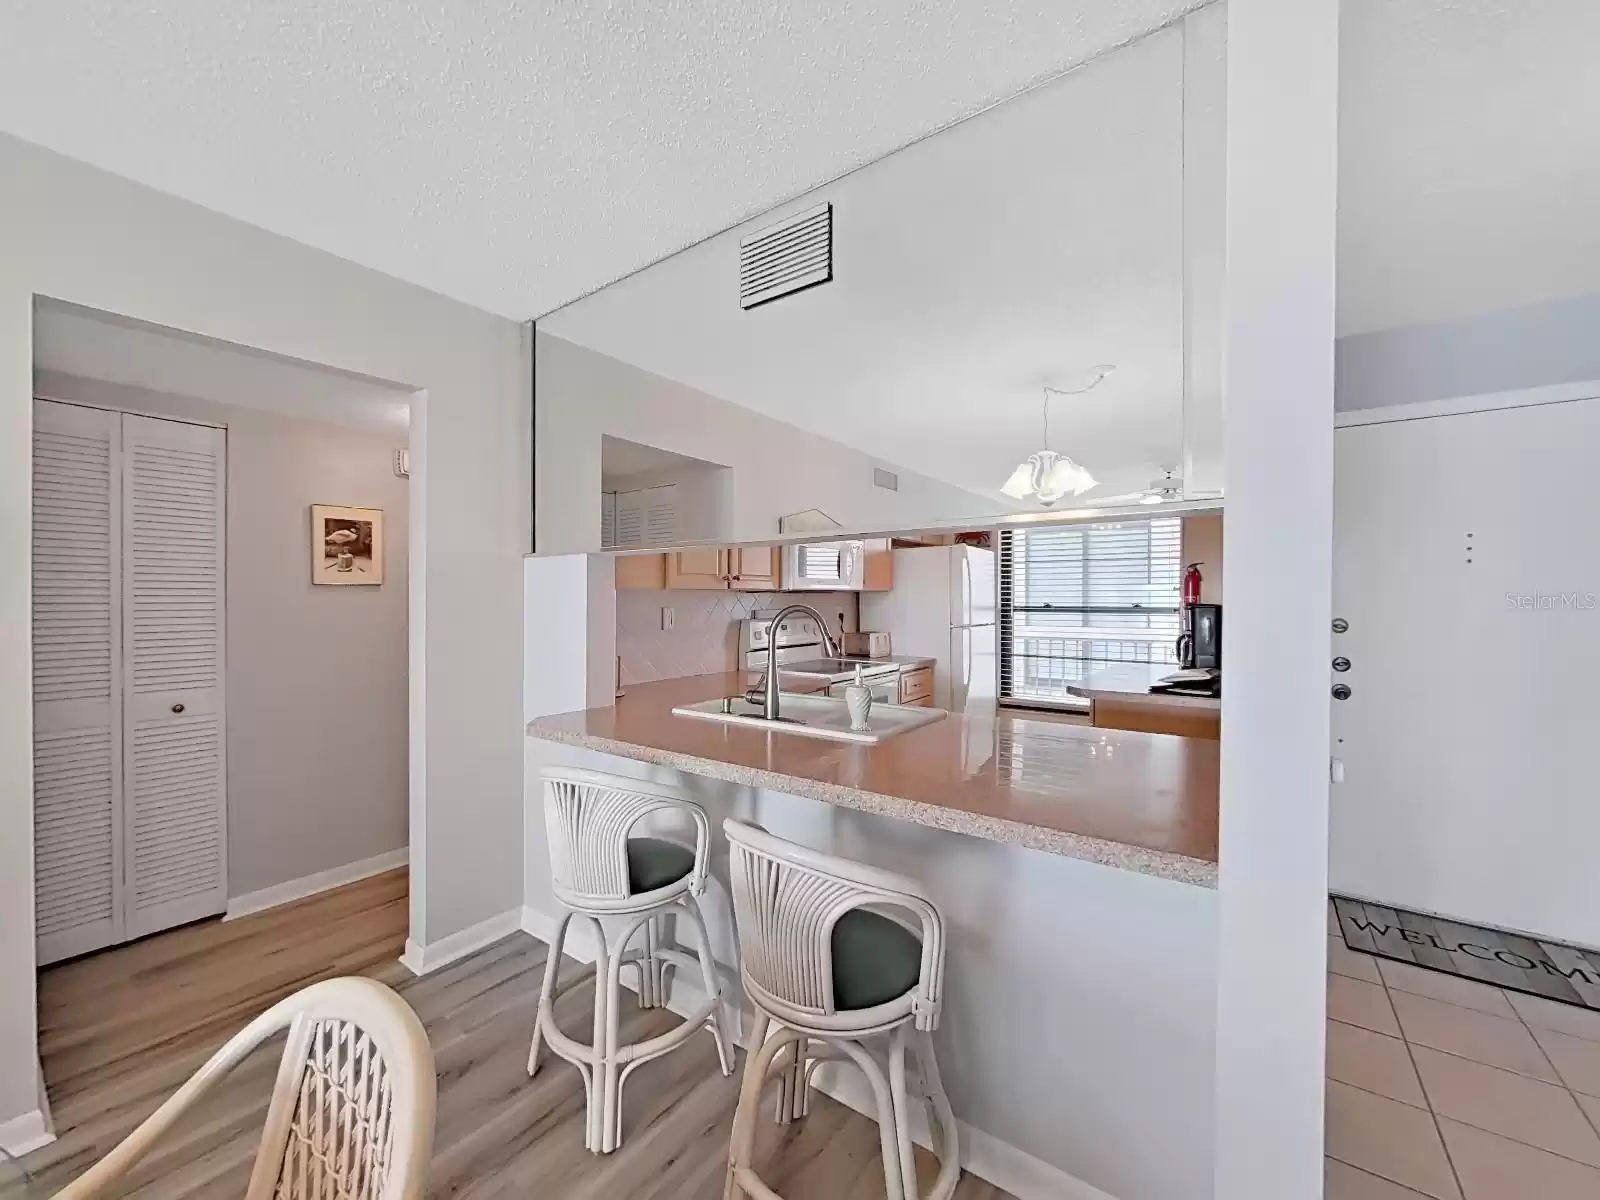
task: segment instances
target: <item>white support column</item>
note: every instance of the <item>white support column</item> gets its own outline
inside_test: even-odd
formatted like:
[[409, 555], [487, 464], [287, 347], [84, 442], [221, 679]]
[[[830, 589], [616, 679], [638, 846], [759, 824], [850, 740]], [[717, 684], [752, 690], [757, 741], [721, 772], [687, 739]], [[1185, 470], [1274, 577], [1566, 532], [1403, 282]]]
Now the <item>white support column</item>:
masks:
[[1227, 687], [1223, 704], [1215, 1196], [1222, 1200], [1296, 1200], [1322, 1195], [1328, 778], [1329, 646], [1332, 515], [1333, 369], [1337, 124], [1338, 0], [1228, 0], [1225, 320], [1226, 472], [1225, 560], [1228, 568]]

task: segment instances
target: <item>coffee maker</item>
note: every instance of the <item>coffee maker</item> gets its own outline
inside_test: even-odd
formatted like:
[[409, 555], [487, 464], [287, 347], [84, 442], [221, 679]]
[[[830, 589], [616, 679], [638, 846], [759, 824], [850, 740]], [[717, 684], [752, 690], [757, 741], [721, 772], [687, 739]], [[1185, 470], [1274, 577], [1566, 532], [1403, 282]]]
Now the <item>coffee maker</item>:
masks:
[[1220, 670], [1222, 639], [1222, 607], [1216, 604], [1187, 603], [1182, 608], [1182, 631], [1177, 639], [1176, 652], [1180, 668], [1187, 670]]

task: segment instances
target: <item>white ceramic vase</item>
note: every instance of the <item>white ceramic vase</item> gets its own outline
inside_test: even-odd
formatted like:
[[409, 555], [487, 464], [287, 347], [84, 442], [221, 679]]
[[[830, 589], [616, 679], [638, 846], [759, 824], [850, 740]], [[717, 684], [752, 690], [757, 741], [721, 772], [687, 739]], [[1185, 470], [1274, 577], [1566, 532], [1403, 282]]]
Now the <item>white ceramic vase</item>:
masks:
[[853, 683], [845, 689], [844, 697], [849, 715], [851, 730], [859, 732], [869, 729], [868, 720], [873, 704], [873, 696], [870, 688], [862, 684]]

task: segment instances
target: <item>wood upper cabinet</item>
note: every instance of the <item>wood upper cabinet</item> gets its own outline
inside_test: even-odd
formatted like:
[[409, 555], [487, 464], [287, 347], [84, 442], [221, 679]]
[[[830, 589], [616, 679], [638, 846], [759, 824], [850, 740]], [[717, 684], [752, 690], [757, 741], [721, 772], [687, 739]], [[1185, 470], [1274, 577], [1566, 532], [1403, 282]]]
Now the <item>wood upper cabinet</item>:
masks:
[[883, 539], [868, 539], [865, 544], [865, 552], [863, 590], [871, 592], [893, 590], [893, 560], [890, 539]]
[[775, 547], [735, 547], [690, 549], [655, 555], [620, 556], [616, 563], [616, 587], [620, 589], [659, 589], [737, 591], [778, 591], [781, 552]]
[[659, 554], [619, 555], [615, 560], [615, 588], [622, 589], [662, 590], [665, 586], [665, 555]]
[[738, 547], [727, 550], [727, 555], [731, 589], [738, 591], [766, 591], [779, 590], [781, 554], [777, 547]]
[[670, 589], [701, 590], [728, 590], [728, 552], [719, 548], [674, 551], [665, 555], [665, 586]]

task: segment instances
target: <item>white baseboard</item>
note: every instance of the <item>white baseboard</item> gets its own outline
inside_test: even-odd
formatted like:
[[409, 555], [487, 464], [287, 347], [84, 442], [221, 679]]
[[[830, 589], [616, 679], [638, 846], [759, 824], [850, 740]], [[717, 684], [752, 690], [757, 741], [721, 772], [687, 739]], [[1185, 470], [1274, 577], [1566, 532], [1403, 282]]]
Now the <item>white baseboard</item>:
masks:
[[[965, 1170], [1022, 1200], [1116, 1200], [1111, 1195], [987, 1133], [958, 1120], [961, 1161]], [[824, 1064], [814, 1077], [817, 1089], [876, 1122], [876, 1110], [866, 1078], [855, 1071], [845, 1071], [833, 1064]], [[698, 980], [674, 971], [668, 1009], [685, 1016], [703, 1005], [705, 996]], [[591, 963], [596, 956], [591, 928], [575, 924], [569, 929], [563, 953], [581, 963]], [[521, 911], [521, 930], [548, 944], [554, 935], [559, 920], [525, 905]], [[919, 1106], [913, 1106], [913, 1138], [922, 1146], [932, 1148], [930, 1132]], [[743, 1030], [734, 1030], [734, 1038], [743, 1046]]]
[[15, 1159], [55, 1141], [56, 1137], [48, 1112], [36, 1108], [0, 1123], [0, 1149]]
[[493, 916], [437, 941], [423, 945], [408, 938], [400, 962], [415, 975], [426, 975], [491, 944], [521, 929], [522, 910], [514, 908]]
[[[1022, 1200], [1116, 1200], [1111, 1196], [1074, 1176], [958, 1119], [958, 1136], [961, 1165], [967, 1171]], [[828, 1063], [819, 1067], [813, 1080], [816, 1089], [876, 1122], [876, 1107], [865, 1076], [840, 1064]], [[931, 1151], [934, 1142], [921, 1104], [911, 1105], [913, 1141]]]
[[408, 862], [408, 847], [395, 850], [229, 899], [223, 918], [225, 922], [292, 902], [400, 867]]

